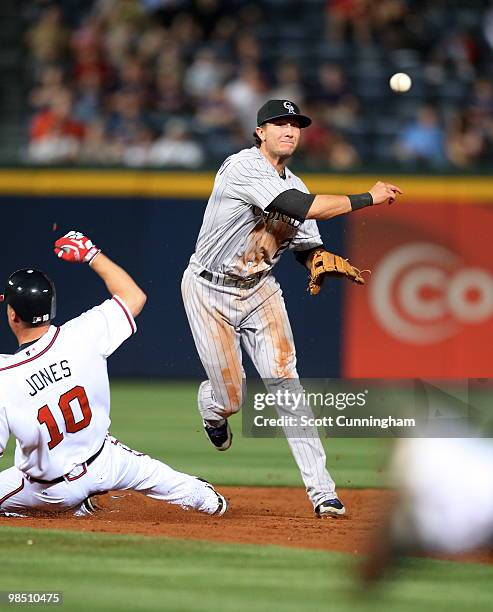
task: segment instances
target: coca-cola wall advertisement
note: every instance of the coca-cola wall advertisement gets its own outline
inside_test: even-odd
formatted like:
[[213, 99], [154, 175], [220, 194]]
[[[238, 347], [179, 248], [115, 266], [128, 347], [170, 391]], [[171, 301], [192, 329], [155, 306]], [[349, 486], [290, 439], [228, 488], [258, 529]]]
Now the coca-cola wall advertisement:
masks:
[[347, 255], [353, 264], [372, 271], [365, 286], [348, 286], [345, 293], [345, 308], [343, 372], [346, 377], [431, 377], [444, 378], [489, 377], [493, 374], [492, 344], [493, 334], [493, 207], [486, 204], [409, 201], [404, 196], [397, 205], [355, 212], [349, 222]]

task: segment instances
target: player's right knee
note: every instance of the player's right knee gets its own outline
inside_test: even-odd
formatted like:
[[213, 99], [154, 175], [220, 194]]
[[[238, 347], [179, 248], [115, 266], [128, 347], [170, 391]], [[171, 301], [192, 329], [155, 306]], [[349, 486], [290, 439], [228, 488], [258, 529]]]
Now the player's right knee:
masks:
[[227, 418], [232, 415], [239, 412], [243, 404], [244, 399], [245, 395], [245, 385], [240, 386], [236, 386], [232, 389], [228, 389], [228, 401], [224, 407], [224, 417]]
[[242, 402], [238, 403], [231, 403], [224, 407], [223, 412], [223, 414], [224, 418], [228, 418], [234, 414], [238, 413], [241, 409], [242, 405]]

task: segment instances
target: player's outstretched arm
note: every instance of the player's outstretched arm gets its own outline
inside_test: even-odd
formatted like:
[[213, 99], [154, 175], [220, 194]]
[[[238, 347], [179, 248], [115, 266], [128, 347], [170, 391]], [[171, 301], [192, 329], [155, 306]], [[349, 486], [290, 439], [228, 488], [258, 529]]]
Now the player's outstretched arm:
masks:
[[111, 295], [117, 295], [124, 300], [134, 318], [139, 315], [143, 308], [147, 299], [146, 295], [127, 272], [102, 253], [99, 253], [97, 257], [90, 263], [91, 268], [101, 277]]
[[398, 186], [388, 183], [378, 181], [369, 191], [363, 194], [353, 195], [317, 195], [314, 200], [309, 209], [306, 218], [309, 219], [326, 220], [339, 215], [368, 206], [382, 204], [392, 204], [396, 199], [398, 195], [402, 194], [402, 190]]
[[126, 271], [106, 256], [85, 236], [79, 232], [71, 231], [55, 242], [54, 250], [58, 257], [66, 261], [77, 263], [88, 263], [91, 267], [102, 279], [111, 295], [117, 295], [124, 300], [134, 318], [142, 311], [147, 298], [145, 294]]

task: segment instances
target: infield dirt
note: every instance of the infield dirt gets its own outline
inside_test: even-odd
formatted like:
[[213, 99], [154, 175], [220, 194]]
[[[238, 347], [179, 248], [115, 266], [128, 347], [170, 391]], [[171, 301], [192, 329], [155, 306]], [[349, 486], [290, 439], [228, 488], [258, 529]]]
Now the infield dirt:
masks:
[[[0, 525], [81, 531], [162, 536], [243, 544], [267, 544], [359, 554], [363, 554], [367, 551], [371, 537], [376, 531], [390, 503], [392, 494], [389, 490], [373, 489], [350, 489], [338, 491], [348, 510], [344, 518], [316, 519], [303, 489], [294, 488], [234, 487], [218, 487], [230, 502], [230, 510], [224, 517], [213, 517], [182, 509], [151, 499], [139, 494], [124, 491], [112, 492], [98, 497], [97, 502], [101, 509], [95, 516], [80, 519], [61, 515], [50, 517], [22, 518], [0, 518]], [[472, 554], [445, 558], [454, 560], [493, 564], [493, 554], [489, 552], [480, 552]]]

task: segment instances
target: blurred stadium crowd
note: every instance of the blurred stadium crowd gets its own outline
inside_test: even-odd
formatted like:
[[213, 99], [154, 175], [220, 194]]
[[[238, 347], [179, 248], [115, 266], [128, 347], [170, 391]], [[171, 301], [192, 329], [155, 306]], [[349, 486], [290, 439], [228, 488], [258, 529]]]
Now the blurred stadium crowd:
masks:
[[[29, 92], [30, 130], [25, 156], [31, 162], [195, 168], [210, 166], [238, 149], [253, 144], [252, 133], [258, 107], [268, 98], [294, 99], [314, 120], [313, 127], [304, 133], [301, 158], [307, 169], [359, 170], [378, 164], [421, 170], [475, 169], [493, 162], [493, 2], [482, 0], [302, 0], [61, 0], [54, 2], [30, 2], [24, 16]], [[398, 71], [409, 73], [414, 85], [407, 94], [393, 94], [388, 85], [389, 76]]]

